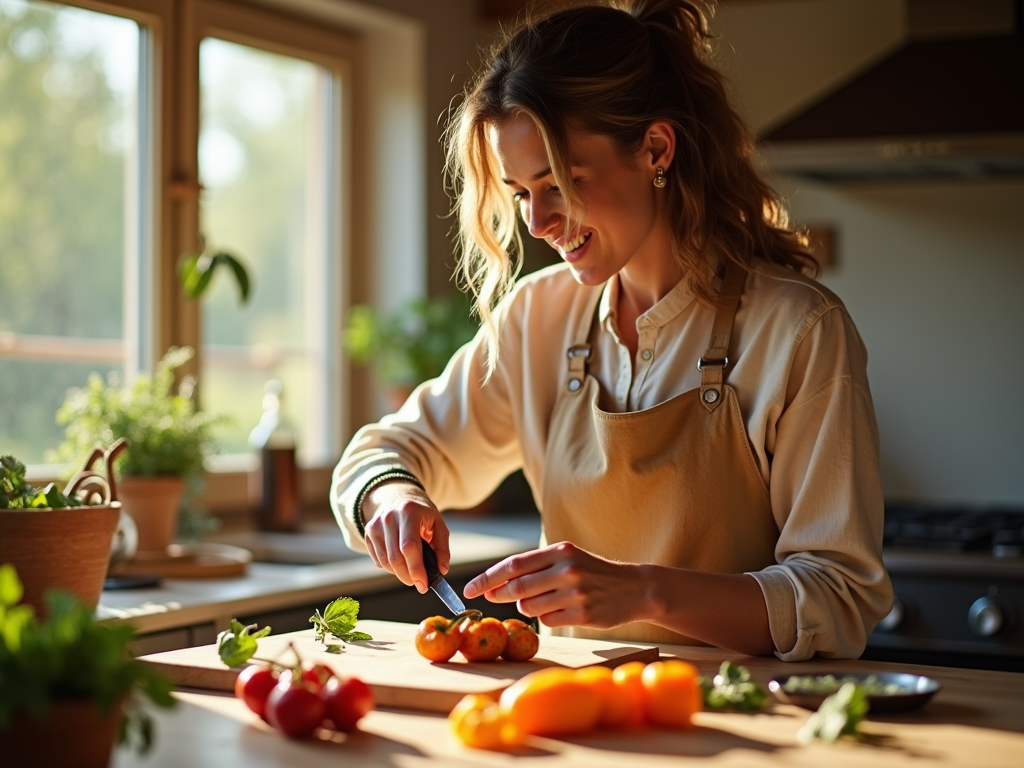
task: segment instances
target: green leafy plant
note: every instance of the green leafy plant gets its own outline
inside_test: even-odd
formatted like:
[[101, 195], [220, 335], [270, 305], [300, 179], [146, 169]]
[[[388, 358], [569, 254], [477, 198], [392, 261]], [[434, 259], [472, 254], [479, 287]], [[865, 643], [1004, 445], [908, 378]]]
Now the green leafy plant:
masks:
[[11, 455], [0, 456], [0, 509], [58, 509], [81, 506], [83, 502], [74, 497], [67, 496], [52, 482], [39, 491], [25, 481], [26, 466]]
[[23, 589], [13, 566], [4, 563], [0, 568], [0, 730], [10, 729], [15, 715], [22, 713], [38, 718], [45, 716], [57, 701], [67, 699], [92, 701], [101, 714], [111, 713], [117, 706], [123, 709], [118, 741], [135, 745], [145, 753], [153, 739], [153, 720], [143, 708], [143, 698], [163, 708], [176, 704], [171, 694], [172, 684], [153, 668], [132, 658], [129, 647], [135, 636], [134, 629], [128, 625], [108, 626], [99, 624], [90, 609], [72, 595], [54, 590], [47, 595], [47, 620], [40, 623], [31, 607], [20, 604]]
[[66, 426], [65, 440], [48, 459], [80, 465], [97, 444], [108, 445], [124, 437], [129, 446], [116, 463], [122, 475], [138, 477], [174, 476], [194, 479], [202, 475], [204, 457], [210, 442], [212, 429], [225, 419], [199, 410], [191, 396], [195, 382], [191, 377], [185, 377], [177, 391], [173, 391], [175, 371], [193, 357], [193, 349], [184, 347], [170, 349], [159, 363], [153, 376], [142, 374], [125, 386], [116, 373], [111, 373], [105, 382], [98, 374], [92, 374], [84, 388], [70, 390], [66, 399], [57, 412], [57, 423]]
[[410, 388], [441, 373], [452, 355], [475, 334], [476, 327], [470, 315], [468, 302], [461, 296], [434, 300], [416, 299], [404, 304], [392, 312], [382, 312], [365, 304], [352, 307], [345, 333], [345, 342], [349, 355], [354, 362], [361, 364], [373, 362], [378, 365], [381, 377], [388, 385]]
[[246, 267], [238, 258], [229, 252], [221, 250], [212, 252], [205, 249], [202, 253], [187, 253], [182, 255], [178, 265], [179, 276], [186, 296], [194, 300], [200, 298], [208, 288], [215, 272], [220, 268], [228, 269], [234, 277], [239, 293], [240, 302], [244, 305], [248, 301], [251, 290], [251, 282]]
[[[316, 640], [327, 645], [325, 638], [329, 635], [334, 637], [343, 642], [365, 641], [373, 639], [370, 635], [363, 632], [355, 631], [358, 616], [359, 604], [354, 598], [342, 597], [331, 602], [325, 609], [323, 614], [317, 609], [310, 619], [316, 632]], [[328, 651], [337, 650], [328, 645]]]
[[755, 712], [763, 709], [768, 700], [768, 693], [751, 676], [747, 668], [725, 660], [720, 667], [719, 673], [713, 678], [702, 677], [700, 681], [706, 709], [721, 710], [729, 709], [742, 712]]

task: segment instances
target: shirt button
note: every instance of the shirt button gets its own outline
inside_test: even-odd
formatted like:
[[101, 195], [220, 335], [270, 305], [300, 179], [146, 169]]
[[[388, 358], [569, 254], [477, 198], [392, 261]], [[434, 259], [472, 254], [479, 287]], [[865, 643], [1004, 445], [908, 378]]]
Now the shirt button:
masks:
[[650, 349], [646, 349], [640, 354], [644, 360], [649, 360], [653, 357], [653, 353]]

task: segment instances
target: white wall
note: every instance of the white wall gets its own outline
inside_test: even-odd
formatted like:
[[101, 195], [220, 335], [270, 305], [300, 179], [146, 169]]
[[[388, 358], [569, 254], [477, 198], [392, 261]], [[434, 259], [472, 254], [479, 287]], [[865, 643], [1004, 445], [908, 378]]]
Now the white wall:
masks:
[[[884, 487], [889, 500], [1024, 506], [1024, 180], [827, 185], [782, 178], [776, 183], [788, 200], [796, 223], [832, 225], [837, 230], [837, 264], [821, 278], [844, 299], [868, 347], [870, 380], [881, 432]], [[792, 0], [785, 2], [739, 3], [721, 9], [715, 23], [723, 38], [722, 61], [743, 112], [757, 128], [771, 124], [824, 93], [907, 38], [907, 5], [901, 0]]]

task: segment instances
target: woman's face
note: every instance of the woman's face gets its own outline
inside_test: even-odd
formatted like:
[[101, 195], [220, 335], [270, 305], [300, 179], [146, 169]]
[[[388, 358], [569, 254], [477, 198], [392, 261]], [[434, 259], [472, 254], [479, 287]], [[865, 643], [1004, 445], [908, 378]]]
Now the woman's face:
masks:
[[500, 165], [501, 177], [516, 200], [531, 235], [545, 241], [559, 252], [581, 285], [599, 285], [628, 266], [631, 270], [663, 260], [670, 255], [670, 236], [664, 211], [664, 192], [653, 185], [654, 171], [650, 153], [643, 150], [631, 161], [622, 157], [609, 137], [570, 130], [568, 134], [572, 175], [585, 205], [580, 231], [575, 236], [570, 233], [563, 201], [554, 179], [543, 140], [533, 120], [526, 115], [516, 115], [492, 126], [490, 137]]

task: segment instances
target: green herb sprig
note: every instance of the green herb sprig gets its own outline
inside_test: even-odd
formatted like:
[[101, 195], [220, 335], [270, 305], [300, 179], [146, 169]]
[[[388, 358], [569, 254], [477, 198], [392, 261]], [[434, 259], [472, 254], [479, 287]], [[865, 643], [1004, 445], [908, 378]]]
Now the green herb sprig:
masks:
[[845, 736], [857, 738], [859, 725], [869, 710], [866, 691], [862, 685], [849, 682], [842, 685], [838, 691], [826, 699], [797, 734], [798, 741], [805, 744], [818, 740], [828, 743], [832, 743]]
[[42, 622], [35, 618], [33, 607], [20, 604], [24, 589], [12, 565], [4, 564], [0, 566], [0, 731], [9, 728], [15, 715], [23, 712], [36, 717], [44, 716], [55, 702], [64, 699], [91, 700], [103, 715], [122, 706], [119, 742], [137, 747], [140, 752], [147, 752], [153, 741], [152, 717], [142, 707], [142, 696], [160, 707], [173, 707], [177, 701], [171, 696], [172, 683], [152, 667], [131, 657], [130, 646], [135, 637], [134, 629], [128, 625], [108, 626], [97, 623], [93, 611], [71, 594], [54, 590], [47, 594], [47, 620]]
[[310, 620], [316, 631], [316, 639], [327, 646], [327, 650], [331, 652], [340, 652], [342, 648], [326, 643], [326, 636], [332, 636], [343, 642], [367, 641], [373, 639], [369, 634], [355, 630], [358, 615], [359, 603], [355, 599], [348, 597], [342, 597], [331, 602], [325, 609], [323, 614], [317, 609]]
[[748, 668], [726, 661], [721, 664], [719, 674], [712, 679], [703, 676], [700, 681], [706, 709], [713, 710], [722, 710], [729, 709], [742, 712], [755, 712], [763, 709], [768, 700], [768, 693], [751, 676]]
[[258, 648], [257, 640], [270, 634], [272, 627], [266, 626], [256, 632], [256, 624], [246, 626], [232, 617], [229, 628], [219, 633], [217, 639], [217, 646], [218, 654], [224, 664], [230, 667], [239, 667], [243, 665], [253, 657]]

